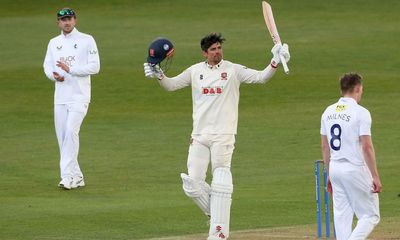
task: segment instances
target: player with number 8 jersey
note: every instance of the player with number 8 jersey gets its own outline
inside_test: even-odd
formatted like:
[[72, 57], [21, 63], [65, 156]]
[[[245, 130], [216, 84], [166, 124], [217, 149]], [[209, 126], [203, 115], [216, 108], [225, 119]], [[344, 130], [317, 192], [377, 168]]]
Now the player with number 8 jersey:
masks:
[[[378, 223], [380, 219], [378, 194], [382, 188], [376, 164], [375, 154], [372, 142], [371, 133], [371, 124], [372, 122], [370, 112], [365, 108], [359, 105], [363, 91], [362, 80], [361, 76], [355, 73], [344, 74], [340, 81], [342, 97], [335, 103], [327, 107], [321, 118], [321, 128], [320, 128], [322, 152], [325, 165], [328, 171], [328, 182], [327, 186], [328, 190], [333, 196], [334, 216], [334, 221], [336, 232], [336, 236], [338, 240], [360, 239], [366, 239]], [[354, 213], [358, 219], [357, 226], [352, 231], [352, 223]]]
[[329, 141], [329, 145], [331, 149], [331, 160], [337, 160], [339, 161], [344, 159], [356, 165], [364, 165], [362, 154], [359, 145], [360, 143], [359, 136], [366, 135], [371, 135], [370, 126], [371, 128], [371, 115], [367, 109], [357, 104], [356, 99], [345, 97], [341, 97], [339, 101], [329, 106], [324, 113], [321, 122], [321, 134], [328, 136]]

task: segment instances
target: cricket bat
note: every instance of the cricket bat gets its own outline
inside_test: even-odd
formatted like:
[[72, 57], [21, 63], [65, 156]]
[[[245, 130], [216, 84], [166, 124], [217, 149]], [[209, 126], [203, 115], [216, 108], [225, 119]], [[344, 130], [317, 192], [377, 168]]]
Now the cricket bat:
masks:
[[[281, 41], [275, 22], [273, 15], [272, 9], [270, 5], [270, 4], [265, 1], [262, 1], [262, 7], [264, 18], [266, 24], [274, 44], [281, 43]], [[284, 57], [281, 54], [280, 56], [281, 62], [284, 69], [285, 74], [289, 74], [289, 69], [286, 62]]]

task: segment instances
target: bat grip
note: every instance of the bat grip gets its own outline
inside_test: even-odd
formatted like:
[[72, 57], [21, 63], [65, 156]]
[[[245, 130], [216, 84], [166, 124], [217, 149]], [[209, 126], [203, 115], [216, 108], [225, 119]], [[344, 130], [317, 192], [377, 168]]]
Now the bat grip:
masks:
[[287, 65], [286, 61], [283, 55], [279, 55], [281, 61], [285, 74], [289, 74], [289, 69]]

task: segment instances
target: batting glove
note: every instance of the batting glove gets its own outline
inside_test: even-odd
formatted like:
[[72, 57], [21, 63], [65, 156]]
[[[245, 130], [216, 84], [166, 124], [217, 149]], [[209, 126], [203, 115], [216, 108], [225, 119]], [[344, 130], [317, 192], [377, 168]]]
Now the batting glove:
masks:
[[144, 72], [146, 77], [151, 78], [156, 78], [160, 80], [164, 78], [164, 74], [162, 70], [159, 65], [155, 65], [153, 66], [149, 63], [144, 63]]
[[271, 60], [271, 66], [275, 68], [279, 66], [277, 65], [281, 62], [279, 54], [280, 54], [280, 49], [281, 51], [282, 46], [279, 42], [278, 44], [275, 44], [271, 50], [272, 55], [273, 53], [273, 58]]
[[144, 73], [146, 77], [150, 78], [154, 78], [156, 77], [152, 67], [149, 63], [144, 63]]
[[152, 67], [152, 68], [154, 72], [155, 77], [159, 79], [160, 80], [162, 80], [164, 77], [165, 76], [162, 69], [161, 69], [159, 65], [156, 65]]
[[287, 44], [285, 43], [279, 50], [279, 55], [283, 56], [286, 62], [289, 62], [290, 58], [289, 48]]

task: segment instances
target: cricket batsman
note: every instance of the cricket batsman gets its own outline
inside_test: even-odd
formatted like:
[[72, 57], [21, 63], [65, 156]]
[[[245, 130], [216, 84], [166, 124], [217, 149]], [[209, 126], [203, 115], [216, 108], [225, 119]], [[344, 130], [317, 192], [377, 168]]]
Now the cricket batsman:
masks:
[[[288, 63], [290, 56], [287, 44], [276, 44], [271, 51], [273, 55], [272, 59], [265, 69], [258, 71], [223, 59], [223, 52], [222, 45], [225, 40], [221, 34], [212, 33], [201, 39], [200, 45], [205, 61], [193, 65], [175, 77], [169, 77], [165, 76], [159, 64], [171, 51], [172, 45], [167, 39], [159, 39], [152, 43], [149, 49], [148, 62], [144, 64], [144, 72], [146, 77], [157, 78], [161, 86], [168, 91], [174, 91], [188, 86], [192, 87], [193, 119], [193, 130], [191, 136], [187, 163], [188, 173], [182, 173], [183, 189], [186, 195], [192, 199], [197, 205], [210, 219], [209, 240], [229, 239], [230, 210], [233, 190], [233, 184], [231, 170], [231, 163], [237, 130], [239, 97], [239, 88], [242, 83], [266, 83], [275, 73], [281, 61], [281, 55]], [[205, 181], [208, 167], [211, 160], [212, 177], [211, 186]]]

